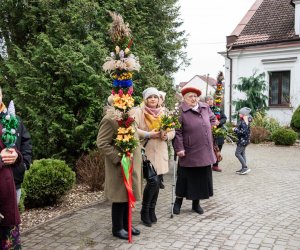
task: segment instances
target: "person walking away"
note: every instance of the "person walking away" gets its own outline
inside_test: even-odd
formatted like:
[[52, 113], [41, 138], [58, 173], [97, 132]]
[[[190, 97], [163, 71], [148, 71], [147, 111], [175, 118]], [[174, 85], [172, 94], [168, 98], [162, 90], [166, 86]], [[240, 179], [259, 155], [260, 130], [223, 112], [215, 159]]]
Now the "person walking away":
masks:
[[250, 142], [250, 123], [252, 120], [252, 118], [248, 116], [250, 115], [251, 109], [247, 107], [244, 107], [239, 110], [239, 119], [238, 126], [234, 128], [233, 129], [233, 130], [236, 134], [238, 138], [236, 152], [235, 150], [235, 155], [238, 159], [242, 165], [241, 169], [237, 170], [236, 173], [241, 175], [245, 175], [251, 171], [251, 169], [247, 167], [246, 158], [246, 148], [247, 146]]
[[159, 131], [160, 127], [160, 118], [164, 113], [165, 109], [159, 106], [159, 93], [157, 89], [153, 87], [143, 90], [144, 107], [136, 109], [136, 116], [135, 118], [137, 125], [140, 138], [144, 139], [143, 145], [145, 145], [145, 151], [148, 160], [150, 160], [154, 167], [159, 177], [158, 183], [154, 181], [147, 180], [147, 182], [144, 189], [141, 213], [141, 219], [144, 225], [150, 227], [157, 222], [157, 219], [155, 211], [157, 201], [159, 193], [159, 187], [161, 176], [169, 171], [168, 162], [168, 147], [167, 142], [173, 140], [176, 131], [172, 130], [168, 132], [163, 131]]
[[[214, 100], [213, 96], [209, 95], [205, 97], [205, 101], [210, 107], [212, 111], [216, 116], [217, 120], [216, 122], [217, 128], [225, 129], [224, 126], [226, 122], [227, 118], [223, 111], [224, 110], [220, 110], [219, 119], [215, 112], [216, 111], [216, 107], [214, 105]], [[222, 135], [218, 135], [220, 136], [214, 137], [215, 143], [218, 147], [220, 151], [221, 152], [225, 139], [226, 138]], [[219, 162], [217, 160], [213, 165], [212, 170], [218, 172], [222, 172], [222, 170], [219, 166]]]
[[198, 101], [202, 91], [196, 86], [189, 85], [182, 88], [181, 92], [184, 100], [179, 108], [180, 115], [179, 120], [181, 126], [176, 132], [174, 143], [174, 152], [179, 156], [178, 165], [176, 187], [176, 197], [173, 209], [173, 214], [180, 214], [180, 211], [183, 199], [192, 200], [192, 210], [199, 214], [203, 214], [203, 210], [200, 204], [200, 199], [207, 199], [213, 195], [212, 164], [216, 162], [216, 158], [213, 149], [212, 126], [216, 125], [216, 120], [215, 116], [208, 105], [206, 103]]

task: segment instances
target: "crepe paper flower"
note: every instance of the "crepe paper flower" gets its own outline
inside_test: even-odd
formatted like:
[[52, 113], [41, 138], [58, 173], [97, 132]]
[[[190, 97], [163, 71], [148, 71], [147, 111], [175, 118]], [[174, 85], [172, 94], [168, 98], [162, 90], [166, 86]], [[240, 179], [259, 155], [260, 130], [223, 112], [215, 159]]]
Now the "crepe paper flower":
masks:
[[3, 126], [2, 133], [2, 140], [4, 144], [7, 148], [13, 147], [15, 145], [17, 138], [16, 134], [16, 130], [19, 125], [19, 122], [17, 118], [15, 113], [15, 109], [14, 102], [12, 101], [10, 101], [7, 111], [7, 115], [2, 118], [2, 128]]
[[115, 53], [118, 54], [119, 54], [120, 50], [120, 48], [121, 47], [117, 46], [115, 48]]
[[127, 47], [124, 52], [125, 52], [125, 56], [126, 55], [130, 53], [130, 49]]

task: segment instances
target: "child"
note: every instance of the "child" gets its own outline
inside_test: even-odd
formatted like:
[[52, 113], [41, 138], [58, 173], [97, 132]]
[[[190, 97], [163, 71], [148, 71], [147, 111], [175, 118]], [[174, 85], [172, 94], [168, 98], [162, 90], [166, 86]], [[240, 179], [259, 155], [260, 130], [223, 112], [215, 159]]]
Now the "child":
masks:
[[251, 116], [249, 117], [251, 110], [251, 109], [247, 107], [244, 107], [239, 110], [239, 114], [240, 120], [237, 127], [232, 130], [236, 133], [238, 138], [236, 152], [235, 150], [235, 155], [238, 159], [242, 165], [242, 167], [240, 170], [236, 171], [237, 174], [244, 175], [250, 172], [252, 170], [247, 167], [246, 162], [246, 157], [245, 152], [246, 148], [250, 141], [250, 128]]

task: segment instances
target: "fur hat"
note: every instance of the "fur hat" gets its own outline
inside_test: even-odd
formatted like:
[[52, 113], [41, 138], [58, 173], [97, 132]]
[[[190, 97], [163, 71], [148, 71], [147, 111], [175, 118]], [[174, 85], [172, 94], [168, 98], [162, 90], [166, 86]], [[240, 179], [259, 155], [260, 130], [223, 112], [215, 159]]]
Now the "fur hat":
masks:
[[249, 115], [251, 111], [251, 109], [247, 107], [244, 107], [240, 109], [238, 113], [244, 115], [245, 116], [249, 116]]
[[159, 91], [154, 87], [150, 87], [146, 89], [145, 89], [142, 94], [143, 94], [143, 99], [146, 100], [147, 100], [148, 97], [152, 95], [156, 95], [159, 99]]

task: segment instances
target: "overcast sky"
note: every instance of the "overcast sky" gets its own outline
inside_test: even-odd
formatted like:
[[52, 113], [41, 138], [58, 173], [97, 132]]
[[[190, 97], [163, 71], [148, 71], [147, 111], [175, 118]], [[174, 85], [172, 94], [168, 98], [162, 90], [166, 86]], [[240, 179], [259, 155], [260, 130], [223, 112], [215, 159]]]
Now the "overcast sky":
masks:
[[216, 78], [218, 72], [221, 70], [225, 73], [224, 66], [224, 57], [218, 54], [218, 52], [226, 50], [226, 36], [230, 35], [235, 28], [250, 8], [255, 1], [256, 0], [212, 0], [208, 1], [204, 0], [178, 0], [181, 7], [181, 18], [184, 23], [181, 28], [185, 30], [189, 34], [188, 39], [188, 46], [186, 50], [188, 54], [188, 57], [192, 59], [190, 66], [174, 75], [175, 80], [175, 84], [184, 81], [189, 81], [194, 75], [205, 75], [209, 73], [212, 77]]

